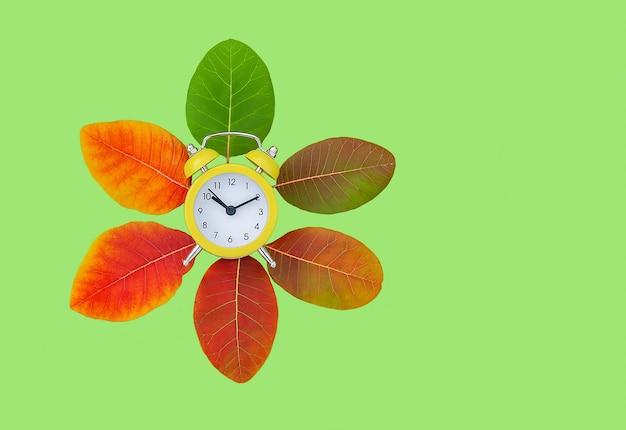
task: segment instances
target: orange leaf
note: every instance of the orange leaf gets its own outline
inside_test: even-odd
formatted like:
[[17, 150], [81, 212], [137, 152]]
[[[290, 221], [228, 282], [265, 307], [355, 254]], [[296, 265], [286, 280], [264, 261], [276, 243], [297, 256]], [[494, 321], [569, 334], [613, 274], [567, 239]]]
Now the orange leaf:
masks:
[[122, 206], [150, 214], [163, 214], [183, 204], [191, 180], [185, 177], [183, 166], [188, 157], [186, 147], [174, 136], [159, 126], [143, 122], [126, 120], [122, 121], [98, 123], [84, 126], [79, 133], [84, 159], [93, 177], [112, 198]]
[[288, 233], [266, 247], [272, 251], [272, 255], [277, 263], [276, 268], [269, 270], [274, 281], [295, 297], [320, 306], [338, 309], [350, 309], [362, 306], [374, 299], [381, 290], [383, 277], [382, 267], [375, 254], [359, 241], [342, 233], [322, 228], [309, 227], [293, 231]]
[[168, 301], [174, 294], [182, 282], [182, 277], [193, 265], [185, 266], [181, 263], [195, 243], [192, 238], [184, 232], [168, 228], [153, 222], [132, 222], [104, 232], [92, 244], [79, 268], [75, 278], [70, 297], [70, 308], [88, 317], [113, 321], [125, 321], [139, 317]]
[[261, 264], [251, 256], [232, 260], [220, 259], [208, 269], [202, 280], [195, 299], [194, 316], [195, 327], [203, 350], [213, 365], [223, 374], [234, 381], [240, 383], [248, 381], [257, 373], [269, 355], [276, 333], [278, 314], [277, 304], [271, 281]]

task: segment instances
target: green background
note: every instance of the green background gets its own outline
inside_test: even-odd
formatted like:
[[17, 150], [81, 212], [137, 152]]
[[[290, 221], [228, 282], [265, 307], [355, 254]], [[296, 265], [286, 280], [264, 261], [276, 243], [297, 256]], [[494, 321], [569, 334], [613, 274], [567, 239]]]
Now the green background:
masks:
[[[361, 1], [271, 2], [250, 1], [154, 3], [115, 0], [94, 4], [71, 2], [13, 2], [2, 7], [0, 34], [2, 42], [2, 253], [0, 423], [1, 428], [129, 429], [136, 428], [415, 429], [626, 429], [626, 267], [626, 182], [626, 10], [620, 1], [386, 1], [372, 7]], [[379, 256], [386, 275], [378, 299], [360, 309], [342, 312], [313, 307], [277, 289], [280, 317], [276, 341], [266, 364], [251, 382], [238, 386], [214, 370], [199, 348], [191, 317], [195, 290], [212, 257], [203, 255], [169, 304], [129, 324], [95, 321], [70, 311], [68, 303], [73, 277], [89, 245], [101, 231], [135, 220], [152, 220], [184, 230], [182, 207], [164, 216], [148, 216], [118, 206], [95, 184], [82, 160], [77, 133], [83, 124], [132, 118], [159, 124], [187, 143], [193, 140], [183, 117], [187, 86], [198, 62], [212, 45], [231, 37], [248, 43], [268, 65], [274, 84], [277, 107], [273, 128], [265, 142], [279, 147], [282, 160], [306, 145], [332, 136], [352, 136], [378, 143], [395, 153], [398, 168], [388, 188], [373, 201], [351, 212], [329, 216], [304, 213], [280, 200], [281, 215], [275, 237], [301, 226], [324, 226], [359, 238]]]

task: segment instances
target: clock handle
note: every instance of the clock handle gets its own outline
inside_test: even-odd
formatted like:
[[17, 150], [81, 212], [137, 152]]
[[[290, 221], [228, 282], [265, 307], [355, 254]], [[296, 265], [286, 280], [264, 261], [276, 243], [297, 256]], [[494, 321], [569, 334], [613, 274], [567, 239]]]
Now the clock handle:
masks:
[[[219, 136], [238, 136], [253, 139], [257, 144], [259, 150], [253, 150], [247, 153], [246, 157], [254, 164], [257, 166], [256, 171], [260, 173], [264, 172], [274, 179], [277, 179], [279, 172], [279, 168], [274, 159], [276, 156], [278, 150], [274, 145], [267, 150], [263, 149], [262, 143], [260, 138], [253, 134], [235, 131], [223, 131], [205, 136], [200, 147], [200, 151], [210, 149], [205, 146], [211, 138]], [[188, 148], [191, 156], [192, 151], [196, 148], [191, 145]], [[194, 163], [194, 168], [198, 163]], [[188, 170], [192, 170], [191, 165]], [[216, 156], [218, 155], [214, 150]]]
[[220, 132], [205, 136], [202, 142], [200, 149], [204, 149], [208, 140], [214, 137], [221, 136], [237, 136], [249, 138], [255, 140], [259, 149], [263, 150], [262, 145], [260, 138], [255, 135], [249, 133], [234, 131], [223, 131], [225, 132]]

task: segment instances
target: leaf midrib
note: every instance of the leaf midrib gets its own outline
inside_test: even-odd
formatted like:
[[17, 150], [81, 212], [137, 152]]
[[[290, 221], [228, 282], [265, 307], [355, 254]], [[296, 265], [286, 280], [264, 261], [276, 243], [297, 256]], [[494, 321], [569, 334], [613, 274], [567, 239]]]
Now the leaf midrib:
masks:
[[299, 261], [319, 267], [341, 274], [358, 279], [362, 280], [365, 282], [378, 283], [378, 281], [374, 280], [364, 277], [356, 275], [353, 273], [346, 272], [338, 269], [331, 266], [327, 266], [313, 261], [302, 258], [273, 247], [269, 244], [267, 244], [266, 247], [281, 254]]
[[112, 145], [98, 137], [92, 136], [92, 138], [98, 142], [119, 153], [124, 155], [146, 167], [154, 171], [158, 174], [169, 180], [171, 182], [187, 190], [190, 187], [175, 180], [171, 177], [167, 175], [160, 170], [156, 168], [142, 160], [124, 151]]
[[[95, 296], [105, 290], [109, 288], [113, 285], [127, 278], [138, 271], [157, 263], [162, 260], [195, 245], [196, 244], [190, 244], [182, 247], [166, 254], [163, 254], [159, 257], [155, 259], [150, 260], [146, 263], [130, 271], [125, 275], [120, 277], [106, 285], [102, 287], [85, 298], [74, 304], [73, 306], [78, 306], [90, 300]], [[99, 273], [104, 273], [106, 272], [101, 272], [93, 271]]]
[[[229, 89], [228, 117], [227, 128], [228, 132], [231, 132], [232, 123], [233, 97], [233, 59], [232, 44], [229, 44], [229, 83], [228, 81]], [[230, 149], [231, 137], [229, 134], [227, 137], [226, 162], [229, 163], [230, 155]]]
[[279, 187], [296, 183], [327, 177], [349, 173], [369, 170], [378, 168], [383, 167], [394, 166], [396, 163], [386, 163], [372, 166], [362, 167], [352, 169], [344, 170], [322, 174], [314, 175], [288, 181], [284, 182], [278, 183], [273, 188], [279, 188]]

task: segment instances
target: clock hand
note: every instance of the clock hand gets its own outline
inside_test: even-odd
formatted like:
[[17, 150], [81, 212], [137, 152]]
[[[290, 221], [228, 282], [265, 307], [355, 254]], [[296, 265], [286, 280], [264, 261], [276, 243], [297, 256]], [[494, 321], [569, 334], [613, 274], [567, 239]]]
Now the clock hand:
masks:
[[216, 202], [222, 206], [222, 207], [227, 208], [227, 206], [213, 191], [209, 190], [209, 191], [212, 195], [212, 200], [216, 201]]
[[209, 190], [209, 191], [212, 195], [211, 199], [215, 201], [220, 205], [225, 208], [227, 215], [234, 215], [236, 211], [236, 208], [230, 205], [226, 205], [213, 191]]
[[257, 200], [259, 199], [259, 195], [257, 194], [255, 197], [248, 200], [234, 207], [236, 209], [237, 209], [255, 200]]

